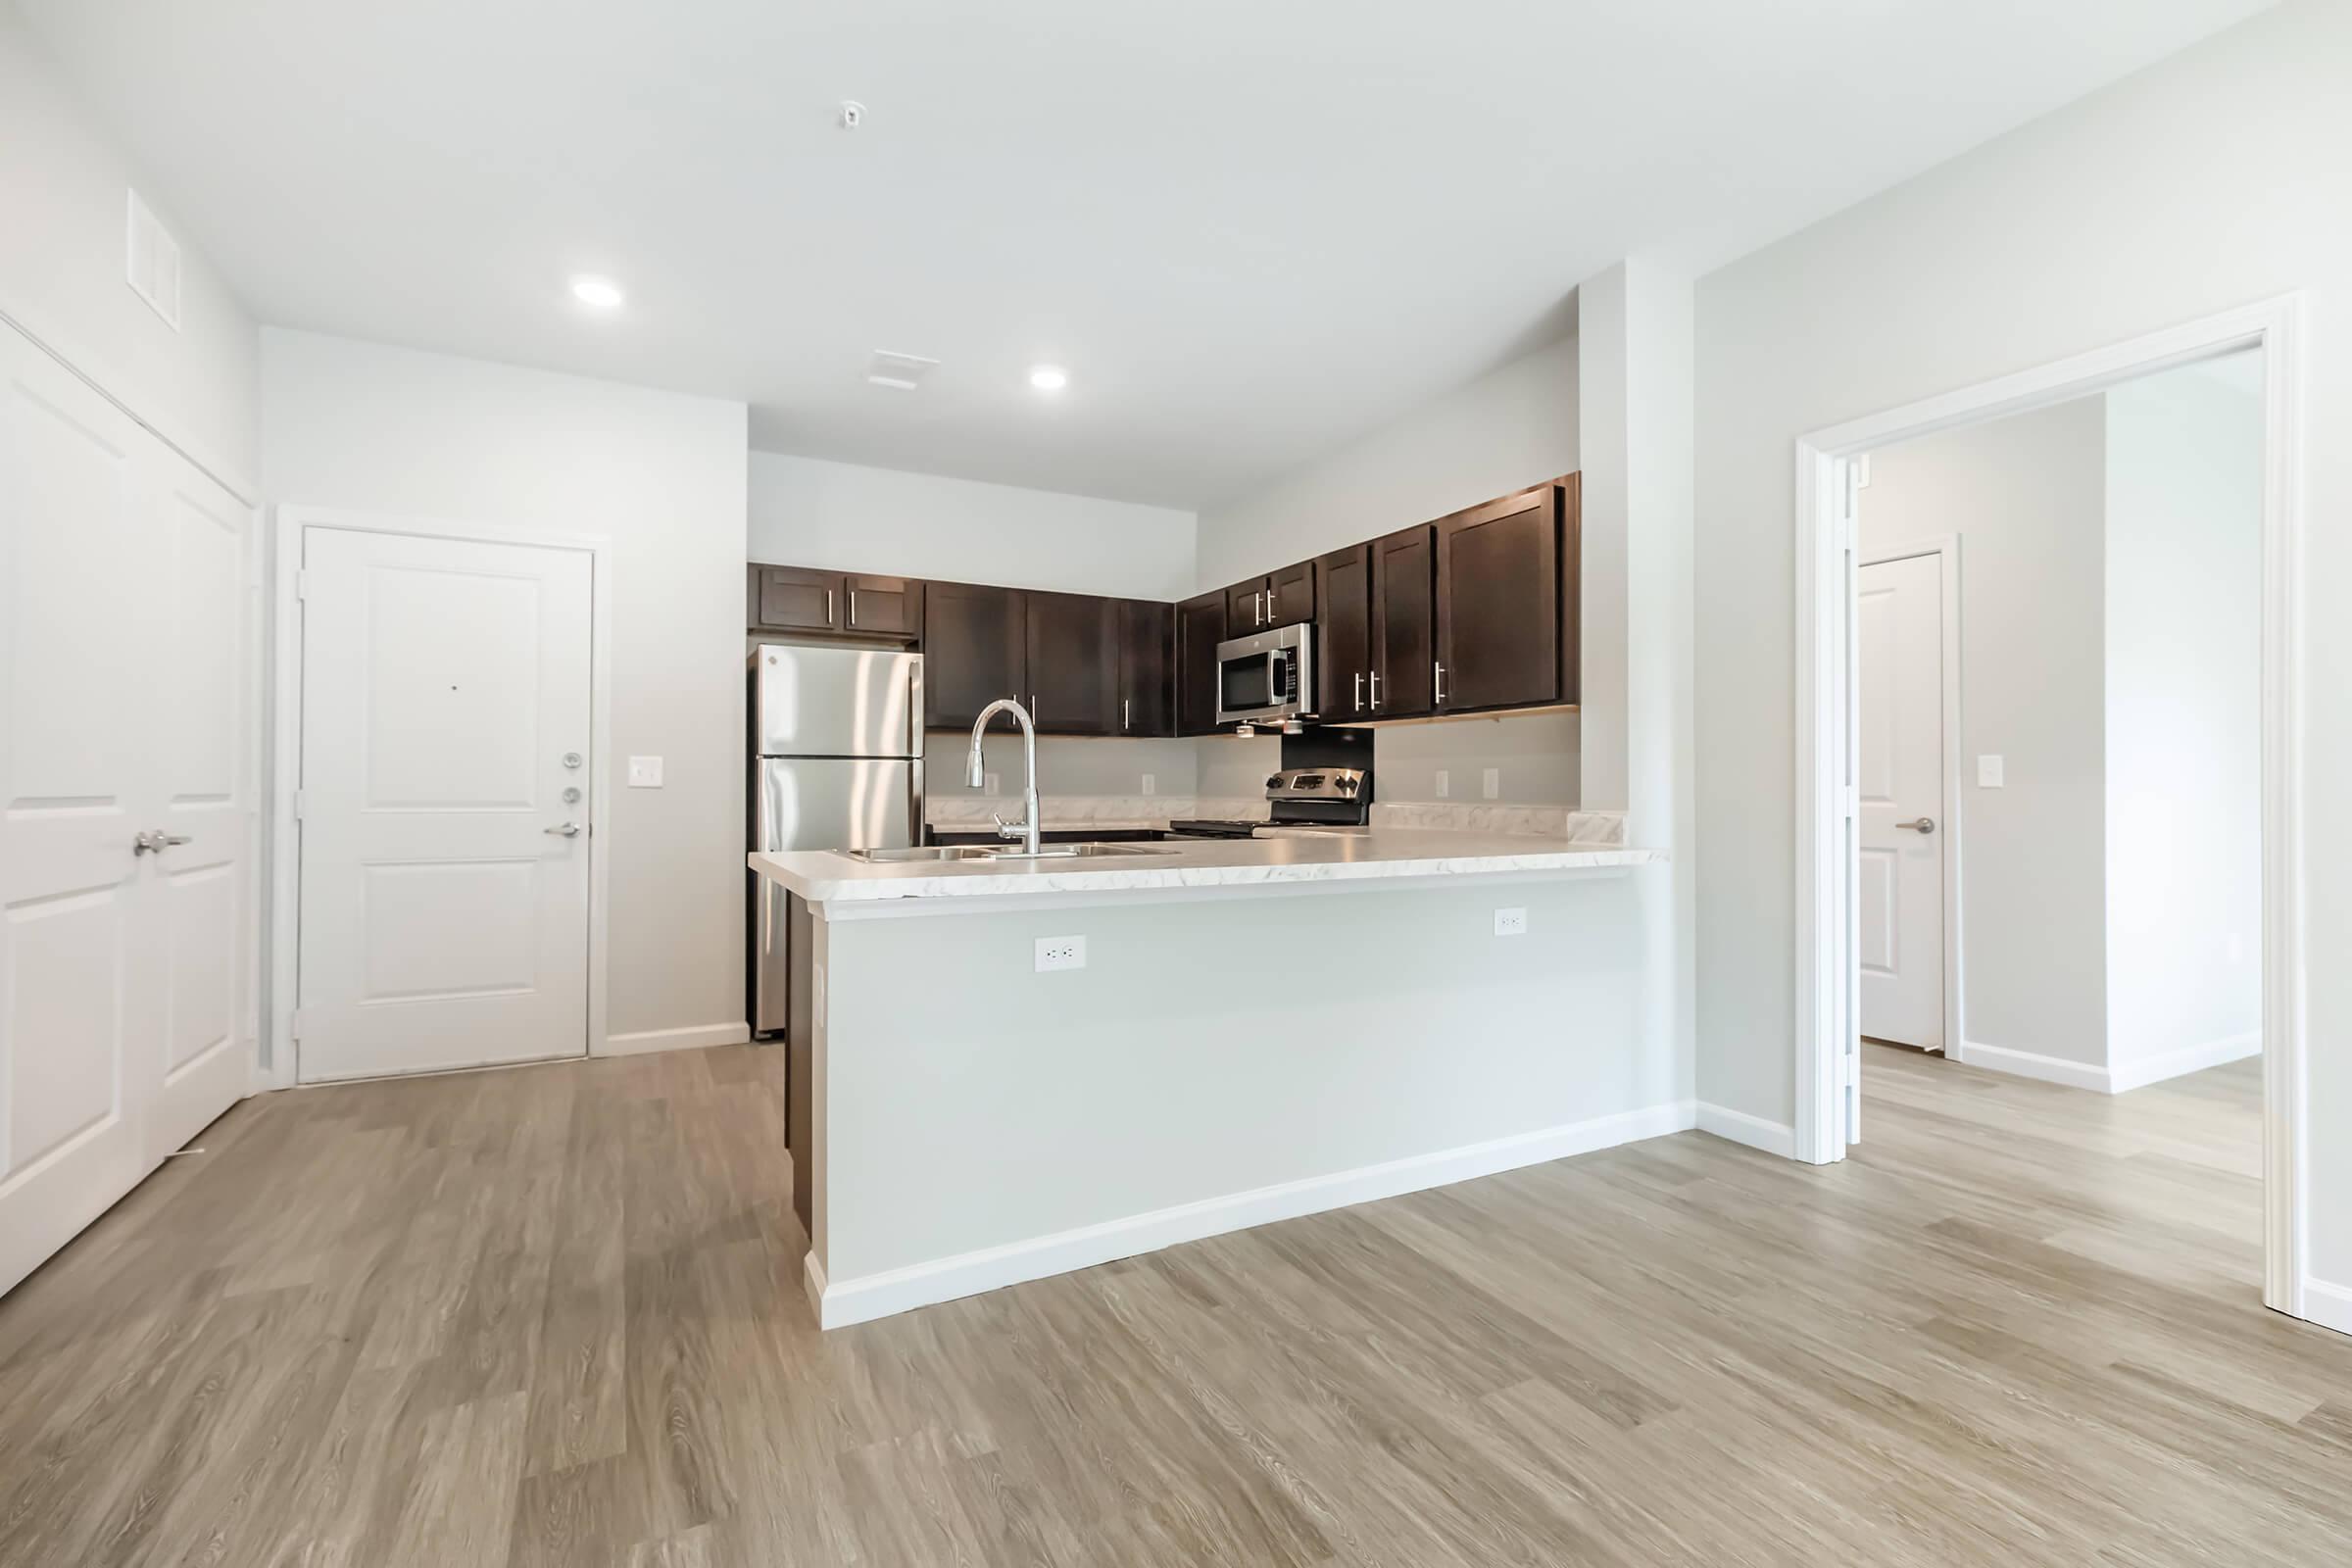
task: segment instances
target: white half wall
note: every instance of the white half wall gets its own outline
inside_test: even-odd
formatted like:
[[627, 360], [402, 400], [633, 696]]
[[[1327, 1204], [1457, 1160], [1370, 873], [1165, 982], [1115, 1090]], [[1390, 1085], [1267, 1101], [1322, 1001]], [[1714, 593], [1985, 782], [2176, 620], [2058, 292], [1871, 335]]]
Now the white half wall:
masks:
[[[2352, 600], [2352, 453], [2328, 434], [2352, 425], [2352, 8], [2304, 0], [2278, 8], [1709, 275], [1698, 284], [1698, 555], [1700, 1098], [1772, 1122], [1793, 1121], [1794, 441], [1803, 434], [2299, 289], [2308, 301], [2301, 500], [2307, 517], [2301, 794], [2305, 802], [2309, 1127], [2352, 1125], [2352, 973], [2326, 957], [2352, 949], [2351, 830], [2326, 805], [2352, 797], [2352, 617], [2326, 610]], [[2352, 1139], [2311, 1138], [2308, 1269], [2321, 1281], [2352, 1282]]]
[[[229, 486], [255, 500], [259, 464], [258, 326], [154, 188], [105, 134], [11, 5], [0, 5], [0, 310]], [[181, 326], [174, 331], [126, 282], [127, 193], [135, 189], [182, 245]]]
[[[606, 536], [613, 546], [612, 733], [602, 741], [612, 759], [609, 1030], [612, 1036], [660, 1036], [697, 1046], [743, 1034], [745, 754], [743, 635], [747, 426], [746, 406], [270, 327], [263, 334], [264, 478], [272, 501], [458, 521], [509, 532]], [[620, 788], [627, 755], [662, 755], [666, 786], [658, 790]]]
[[2262, 358], [2249, 354], [2130, 382], [2106, 394], [2105, 792], [2108, 1061], [2123, 1076], [2260, 1040], [2261, 1016], [2261, 601]]
[[1184, 511], [779, 454], [754, 451], [750, 458], [749, 559], [769, 563], [1123, 597], [1175, 600], [1194, 592], [1196, 516]]

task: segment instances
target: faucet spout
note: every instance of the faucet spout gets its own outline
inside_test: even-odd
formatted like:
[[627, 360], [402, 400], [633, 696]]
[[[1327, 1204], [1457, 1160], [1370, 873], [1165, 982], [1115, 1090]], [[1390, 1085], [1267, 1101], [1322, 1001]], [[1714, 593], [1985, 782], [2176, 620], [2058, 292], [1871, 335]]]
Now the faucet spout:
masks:
[[983, 788], [985, 779], [982, 740], [990, 721], [1001, 711], [1010, 713], [1022, 732], [1024, 757], [1023, 820], [1011, 824], [997, 816], [997, 827], [1000, 837], [1023, 839], [1023, 853], [1033, 858], [1040, 854], [1042, 813], [1037, 788], [1036, 738], [1032, 714], [1014, 699], [1003, 698], [990, 703], [978, 715], [972, 728], [966, 774], [968, 787]]

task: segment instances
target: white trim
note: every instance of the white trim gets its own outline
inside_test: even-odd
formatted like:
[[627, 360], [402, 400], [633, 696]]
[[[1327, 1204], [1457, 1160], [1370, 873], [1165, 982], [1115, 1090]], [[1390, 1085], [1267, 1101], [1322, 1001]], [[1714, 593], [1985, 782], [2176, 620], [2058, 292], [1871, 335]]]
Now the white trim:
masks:
[[301, 750], [301, 612], [297, 595], [302, 530], [310, 527], [584, 551], [592, 560], [587, 1016], [582, 1055], [609, 1054], [609, 889], [612, 840], [611, 811], [612, 549], [607, 536], [534, 531], [331, 508], [279, 504], [276, 513], [271, 689], [271, 883], [266, 919], [271, 956], [269, 1069], [257, 1074], [256, 1087], [284, 1088], [298, 1082], [298, 1046], [292, 1039], [299, 954], [299, 840], [294, 816]]
[[[1962, 769], [1963, 636], [1961, 621], [1962, 540], [1959, 534], [1946, 534], [1860, 555], [1857, 568], [1933, 555], [1938, 558], [1941, 635], [1940, 741], [1943, 758], [1937, 823], [1939, 834], [1939, 876], [1943, 916], [1941, 992], [1942, 1043], [1934, 1049], [1949, 1053], [1965, 1038], [1964, 948], [1961, 939], [1961, 895], [1964, 782]], [[1864, 1035], [1868, 1032], [1857, 1010], [1856, 1021]]]
[[1819, 1163], [1843, 1157], [1833, 1109], [1848, 1024], [1841, 1000], [1854, 974], [1851, 858], [1839, 826], [1851, 763], [1851, 550], [1839, 534], [1835, 478], [1846, 458], [1894, 441], [2059, 403], [2143, 374], [2251, 347], [2265, 351], [2263, 812], [2265, 1145], [2265, 1302], [2289, 1315], [2305, 1317], [2308, 1193], [2302, 757], [2306, 723], [2303, 614], [2304, 297], [2292, 293], [1805, 435], [1795, 442], [1796, 653], [1794, 1039], [1797, 1157]]
[[[952, 897], [846, 898], [811, 901], [812, 916], [833, 923], [1209, 902], [1427, 890], [1519, 883], [1612, 880], [1627, 877], [1641, 865], [1665, 863], [1664, 854], [1642, 851], [1652, 857], [1649, 860], [1626, 864], [1559, 867], [1504, 871], [1462, 870], [1406, 876], [1346, 876], [1334, 878], [1221, 883], [1203, 886], [1114, 887], [1099, 893], [1062, 891], [1037, 894], [986, 894]], [[1593, 847], [1596, 852], [1619, 853], [1611, 847]]]
[[822, 1328], [831, 1329], [1252, 1226], [1413, 1192], [1686, 1130], [1694, 1126], [1694, 1105], [1683, 1101], [1192, 1202], [846, 1280], [830, 1281], [813, 1249], [803, 1271]]
[[2113, 1093], [2110, 1074], [2104, 1064], [2081, 1061], [2009, 1048], [1965, 1041], [1952, 1054], [1952, 1058], [1968, 1066], [2101, 1094]]
[[2302, 1283], [2306, 1311], [2304, 1315], [2308, 1321], [2340, 1334], [2352, 1335], [2352, 1289], [2307, 1277]]
[[2263, 1038], [2259, 1030], [2233, 1036], [2215, 1039], [2144, 1058], [2112, 1063], [2109, 1069], [2110, 1092], [2121, 1094], [2195, 1072], [2255, 1056], [2263, 1052]]
[[813, 1314], [818, 1318], [820, 1328], [824, 1326], [822, 1322], [825, 1296], [828, 1283], [826, 1273], [815, 1250], [812, 1247], [804, 1256], [803, 1281], [805, 1291]]
[[1701, 1132], [1786, 1158], [1793, 1156], [1794, 1129], [1787, 1124], [1774, 1122], [1724, 1106], [1701, 1102], [1695, 1105], [1695, 1127]]
[[680, 1027], [608, 1035], [590, 1054], [599, 1056], [613, 1056], [745, 1044], [751, 1039], [747, 1022], [736, 1022]]

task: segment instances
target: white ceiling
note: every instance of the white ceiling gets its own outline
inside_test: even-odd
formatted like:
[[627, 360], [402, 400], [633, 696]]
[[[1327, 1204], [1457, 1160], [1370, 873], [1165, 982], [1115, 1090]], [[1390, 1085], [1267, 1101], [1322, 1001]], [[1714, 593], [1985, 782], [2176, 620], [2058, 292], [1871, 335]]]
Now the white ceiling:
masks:
[[[2264, 8], [2267, 0], [1845, 0], [1791, 7], [1745, 0], [19, 0], [22, 9], [155, 177], [184, 225], [266, 321], [748, 400], [759, 447], [1190, 508], [1241, 493], [1563, 329], [1574, 282], [1629, 253], [1656, 250], [1700, 268], [1727, 260]], [[890, 392], [862, 379], [877, 347], [944, 361], [919, 393]], [[624, 312], [592, 318], [565, 292], [574, 271], [610, 273], [630, 291]], [[1072, 386], [1050, 400], [1025, 385], [1032, 362], [1067, 365]], [[869, 107], [861, 131], [834, 128], [845, 97]]]

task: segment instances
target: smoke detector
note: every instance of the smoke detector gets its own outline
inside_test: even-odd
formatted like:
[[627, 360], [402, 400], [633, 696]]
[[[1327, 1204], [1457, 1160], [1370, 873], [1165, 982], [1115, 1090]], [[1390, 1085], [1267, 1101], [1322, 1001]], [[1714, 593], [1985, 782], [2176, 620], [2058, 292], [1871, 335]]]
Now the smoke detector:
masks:
[[873, 384], [903, 390], [917, 389], [940, 363], [934, 359], [883, 350], [875, 350], [870, 361], [866, 379]]
[[838, 122], [839, 128], [848, 131], [856, 131], [860, 127], [866, 113], [865, 105], [856, 100], [845, 100], [839, 105]]

